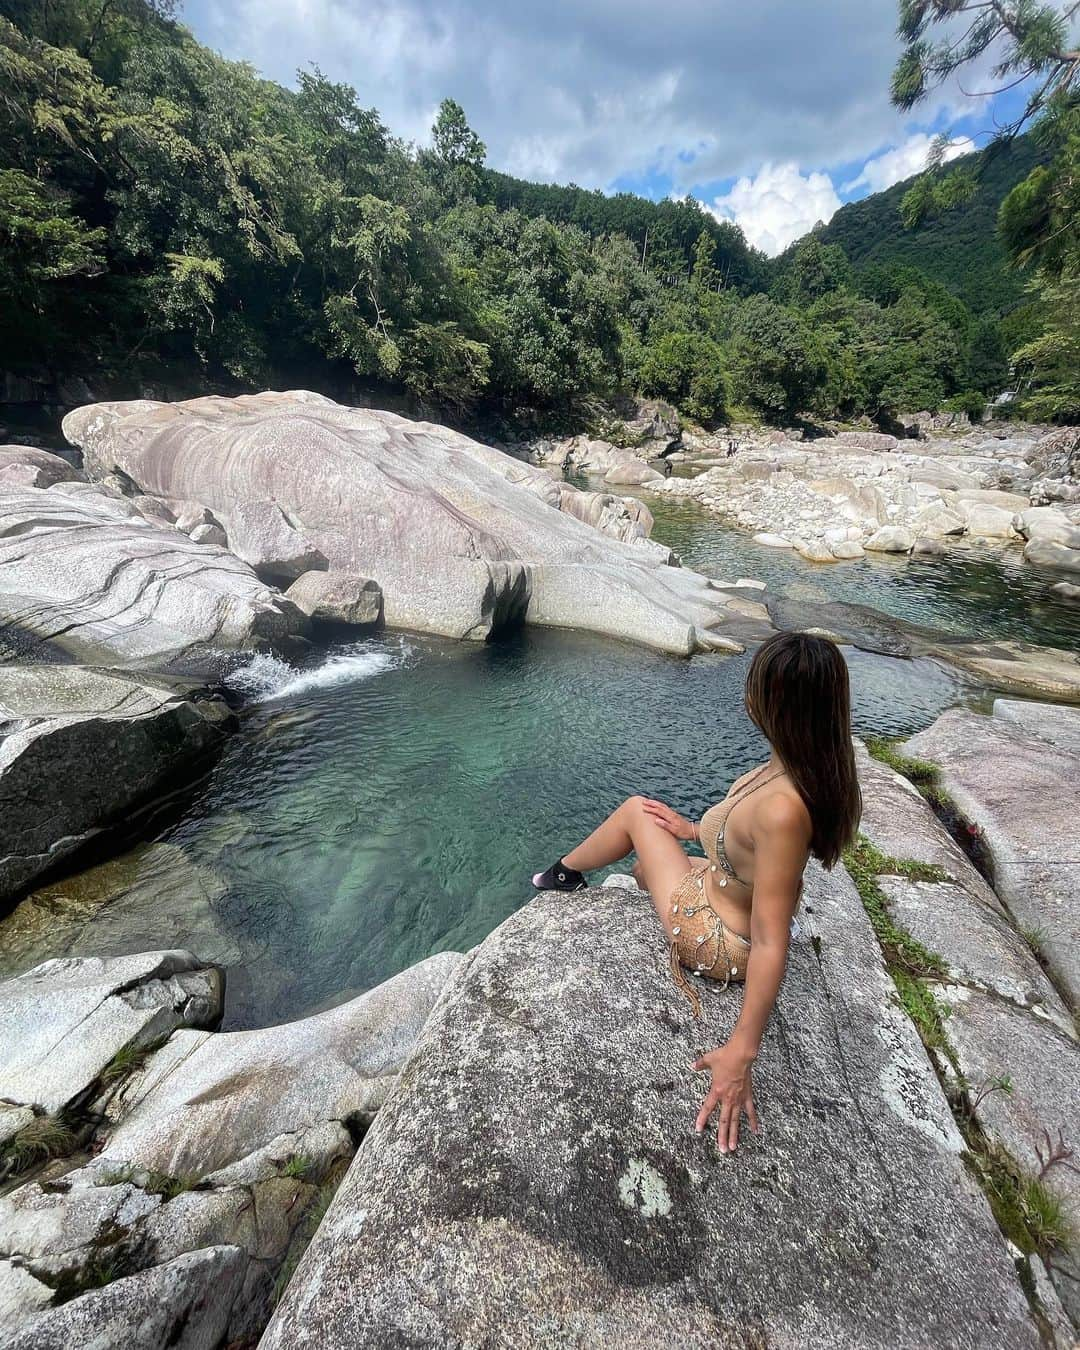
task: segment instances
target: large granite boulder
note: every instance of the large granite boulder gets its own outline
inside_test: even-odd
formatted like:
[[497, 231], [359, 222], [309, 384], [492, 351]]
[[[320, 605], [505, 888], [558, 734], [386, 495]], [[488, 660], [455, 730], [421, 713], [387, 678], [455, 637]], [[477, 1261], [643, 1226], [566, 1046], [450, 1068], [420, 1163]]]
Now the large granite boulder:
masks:
[[245, 503], [274, 501], [290, 524], [320, 551], [332, 569], [371, 576], [382, 588], [388, 625], [476, 639], [517, 621], [588, 630], [629, 639], [677, 654], [712, 648], [737, 649], [738, 642], [714, 631], [731, 619], [703, 577], [670, 566], [655, 552], [603, 536], [551, 503], [551, 479], [542, 471], [445, 428], [371, 410], [345, 408], [317, 395], [302, 392], [193, 400], [175, 404], [100, 404], [78, 410], [64, 419], [65, 436], [82, 448], [87, 469], [99, 478], [117, 470], [152, 495], [196, 499], [225, 522]]
[[0, 1099], [57, 1114], [94, 1086], [119, 1052], [138, 1046], [148, 1046], [180, 1026], [197, 1027], [212, 1025], [221, 1013], [222, 984], [220, 973], [185, 951], [166, 951], [111, 959], [71, 958], [48, 961], [17, 978], [0, 983], [0, 1040], [6, 1048], [0, 1067]]
[[1042, 711], [1021, 711], [1007, 701], [998, 701], [990, 718], [959, 708], [946, 711], [932, 726], [907, 741], [908, 752], [940, 766], [942, 785], [966, 818], [979, 830], [991, 860], [995, 889], [1018, 923], [1034, 933], [1051, 974], [1074, 1007], [1080, 1000], [1080, 755], [1076, 749], [1080, 710], [1049, 707]]
[[382, 614], [382, 593], [378, 583], [366, 577], [327, 571], [309, 571], [300, 576], [288, 589], [287, 597], [310, 618], [321, 623], [352, 626], [369, 626], [378, 622]]
[[326, 1012], [282, 1026], [239, 1032], [178, 1031], [153, 1055], [109, 1113], [116, 1118], [94, 1164], [99, 1169], [133, 1166], [174, 1175], [218, 1173], [270, 1146], [279, 1136], [298, 1132], [326, 1120], [349, 1121], [361, 1128], [373, 1120], [451, 973], [461, 959], [457, 953], [442, 953], [418, 964], [363, 995]]
[[85, 475], [62, 457], [38, 448], [18, 445], [0, 445], [0, 491], [24, 487], [47, 488], [58, 482], [75, 481], [85, 481]]
[[227, 513], [225, 524], [229, 547], [261, 577], [272, 582], [295, 580], [309, 571], [326, 568], [326, 561], [317, 546], [292, 524], [274, 501], [246, 500], [240, 502]]
[[73, 666], [0, 666], [0, 899], [14, 895], [110, 826], [126, 821], [189, 775], [220, 747], [231, 713], [219, 699], [190, 700], [184, 690], [159, 681]]
[[697, 1054], [727, 1038], [739, 1013], [739, 992], [700, 985], [704, 1010], [699, 1022], [671, 980], [666, 945], [646, 896], [617, 887], [540, 896], [497, 929], [458, 971], [366, 1139], [261, 1343], [264, 1350], [408, 1345], [777, 1347], [1037, 1347], [1039, 1337], [1001, 1234], [962, 1160], [962, 1140], [914, 1029], [897, 1005], [866, 916], [847, 877], [810, 871], [807, 888], [808, 934], [794, 944], [789, 972], [754, 1074], [764, 1136], [744, 1141], [734, 1156], [718, 1156], [712, 1134], [694, 1135], [693, 1122], [705, 1085], [691, 1067]]
[[218, 652], [262, 647], [302, 630], [305, 617], [257, 578], [251, 569], [225, 549], [193, 542], [175, 528], [145, 519], [130, 501], [84, 483], [64, 482], [46, 490], [31, 487], [7, 490], [0, 484], [0, 659], [31, 657], [146, 668], [192, 666]]

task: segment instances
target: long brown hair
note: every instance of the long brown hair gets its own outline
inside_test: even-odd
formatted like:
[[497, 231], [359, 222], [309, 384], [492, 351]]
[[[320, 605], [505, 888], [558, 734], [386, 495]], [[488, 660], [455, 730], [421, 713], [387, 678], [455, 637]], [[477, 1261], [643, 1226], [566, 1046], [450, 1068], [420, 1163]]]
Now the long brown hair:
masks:
[[829, 869], [856, 836], [862, 808], [851, 733], [850, 686], [847, 666], [837, 646], [827, 639], [795, 631], [774, 635], [758, 649], [748, 673], [745, 698], [748, 715], [768, 739], [809, 811], [813, 828], [811, 852]]

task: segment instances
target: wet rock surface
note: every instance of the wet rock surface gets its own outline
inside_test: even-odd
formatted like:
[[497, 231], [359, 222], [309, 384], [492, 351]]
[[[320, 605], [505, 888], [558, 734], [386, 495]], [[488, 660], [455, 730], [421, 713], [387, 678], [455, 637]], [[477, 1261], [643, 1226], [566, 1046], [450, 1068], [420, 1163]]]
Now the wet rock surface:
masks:
[[[671, 982], [662, 935], [645, 896], [612, 886], [573, 895], [542, 895], [485, 940], [452, 982], [352, 1167], [261, 1344], [268, 1350], [400, 1344], [780, 1346], [1037, 1346], [1038, 1337], [1000, 1234], [960, 1158], [960, 1141], [944, 1098], [910, 1024], [896, 1006], [867, 920], [845, 876], [808, 876], [809, 937], [795, 944], [788, 977], [755, 1073], [765, 1134], [725, 1158], [691, 1128], [703, 1083], [690, 1069], [695, 1054], [724, 1040], [737, 1014], [739, 994], [704, 987], [701, 1023]], [[601, 958], [618, 933], [619, 978]]]
[[126, 820], [174, 786], [177, 779], [208, 760], [221, 745], [232, 715], [218, 699], [191, 700], [181, 686], [150, 678], [72, 666], [0, 667], [0, 900], [13, 895], [69, 857], [106, 828]]

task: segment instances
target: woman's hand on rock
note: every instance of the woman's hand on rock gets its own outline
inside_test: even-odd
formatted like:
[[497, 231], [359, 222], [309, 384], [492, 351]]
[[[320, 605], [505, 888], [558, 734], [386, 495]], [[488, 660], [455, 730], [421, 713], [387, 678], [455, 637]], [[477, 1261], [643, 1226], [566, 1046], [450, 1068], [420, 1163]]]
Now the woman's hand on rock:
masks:
[[642, 798], [643, 809], [654, 821], [677, 839], [688, 841], [694, 840], [696, 835], [693, 824], [664, 803], [646, 798]]
[[720, 1153], [733, 1152], [737, 1148], [741, 1117], [744, 1112], [754, 1133], [761, 1133], [753, 1097], [751, 1072], [753, 1060], [728, 1044], [696, 1060], [694, 1070], [710, 1072], [712, 1080], [710, 1090], [697, 1116], [696, 1129], [699, 1134], [704, 1131], [713, 1113], [719, 1109], [717, 1143]]

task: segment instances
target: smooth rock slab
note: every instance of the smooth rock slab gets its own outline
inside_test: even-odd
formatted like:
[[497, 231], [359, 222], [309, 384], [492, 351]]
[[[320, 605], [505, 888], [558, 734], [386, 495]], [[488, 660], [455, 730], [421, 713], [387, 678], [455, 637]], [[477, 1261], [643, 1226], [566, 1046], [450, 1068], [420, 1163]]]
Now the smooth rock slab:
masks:
[[316, 1016], [264, 1030], [227, 1033], [177, 1032], [149, 1061], [109, 1112], [117, 1119], [94, 1165], [105, 1170], [130, 1165], [176, 1175], [215, 1173], [271, 1143], [276, 1137], [331, 1119], [369, 1120], [379, 1108], [460, 956], [444, 952], [413, 967], [350, 1002]]
[[221, 973], [184, 951], [176, 950], [103, 960], [96, 958], [62, 958], [43, 963], [25, 974], [0, 984], [0, 1044], [5, 1047], [0, 1064], [0, 1098], [57, 1113], [90, 1087], [118, 1052], [130, 1045], [147, 1044], [181, 1026], [211, 1026], [220, 1014], [222, 991]]
[[247, 566], [226, 550], [193, 542], [174, 527], [146, 520], [131, 502], [84, 483], [60, 483], [48, 490], [29, 488], [7, 491], [0, 484], [0, 660], [18, 658], [80, 660], [88, 663], [159, 669], [214, 652], [257, 648], [291, 636], [303, 628], [303, 616], [257, 578]]
[[[623, 638], [676, 654], [715, 649], [711, 631], [731, 619], [704, 577], [666, 564], [670, 554], [603, 535], [555, 504], [563, 496], [547, 473], [441, 426], [373, 410], [343, 407], [315, 394], [298, 391], [163, 404], [117, 403], [81, 408], [64, 419], [65, 436], [82, 447], [89, 471], [100, 477], [119, 468], [145, 492], [164, 497], [195, 498], [227, 524], [234, 548], [233, 515], [250, 503], [273, 501], [293, 528], [318, 549], [333, 570], [370, 576], [381, 585], [387, 625], [477, 640], [516, 622], [581, 629]], [[614, 452], [604, 469], [635, 455]]]
[[0, 899], [13, 895], [103, 831], [175, 787], [221, 746], [230, 715], [226, 705], [214, 699], [193, 703], [174, 687], [128, 676], [71, 666], [0, 666]]
[[[1051, 976], [1074, 1006], [1080, 1002], [1080, 756], [1065, 748], [1072, 736], [1059, 747], [1033, 736], [1010, 715], [986, 717], [959, 708], [945, 712], [931, 727], [907, 741], [908, 752], [941, 766], [942, 784], [963, 814], [981, 830], [992, 861], [995, 888], [1019, 925], [1038, 932], [1040, 949], [1049, 963]], [[1067, 716], [1080, 725], [1080, 710], [1052, 710], [1056, 718]], [[1046, 721], [1045, 734], [1052, 737], [1052, 722]]]
[[452, 983], [342, 1185], [263, 1340], [263, 1350], [415, 1346], [821, 1347], [1036, 1347], [1039, 1341], [1000, 1233], [960, 1159], [961, 1140], [914, 1029], [897, 1007], [866, 917], [845, 875], [808, 874], [807, 919], [820, 947], [800, 940], [755, 1072], [764, 1136], [725, 1158], [691, 1127], [705, 1087], [690, 1067], [696, 1054], [725, 1040], [737, 1016], [740, 994], [704, 986], [701, 1022], [671, 982], [665, 941], [646, 897], [614, 886], [535, 899], [487, 938]]

